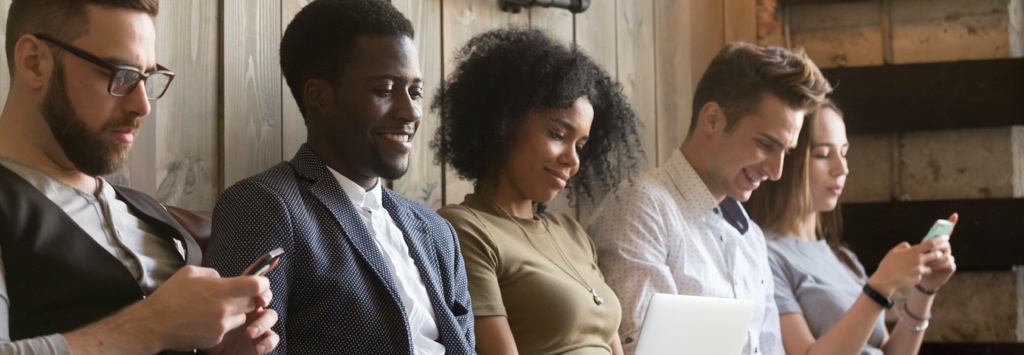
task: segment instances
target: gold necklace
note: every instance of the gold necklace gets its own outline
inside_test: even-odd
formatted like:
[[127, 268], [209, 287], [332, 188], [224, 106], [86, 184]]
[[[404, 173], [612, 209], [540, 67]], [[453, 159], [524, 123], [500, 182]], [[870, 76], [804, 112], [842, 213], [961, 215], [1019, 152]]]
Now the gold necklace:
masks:
[[562, 259], [571, 269], [573, 273], [569, 272], [546, 254], [536, 245], [523, 226], [512, 216], [506, 211], [492, 198], [488, 195], [488, 199], [512, 221], [521, 230], [528, 241], [543, 257], [551, 262], [558, 268], [589, 291], [593, 298], [594, 303], [599, 306], [603, 304], [603, 298], [597, 294], [595, 289], [590, 286], [569, 260], [565, 253], [560, 247], [556, 238], [552, 235], [545, 219], [541, 218], [542, 223], [548, 235], [551, 239]]

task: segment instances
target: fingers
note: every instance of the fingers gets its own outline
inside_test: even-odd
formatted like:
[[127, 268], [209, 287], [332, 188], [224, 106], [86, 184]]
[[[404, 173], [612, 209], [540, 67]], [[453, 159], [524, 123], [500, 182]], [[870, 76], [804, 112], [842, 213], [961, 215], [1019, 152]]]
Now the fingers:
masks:
[[268, 290], [268, 291], [262, 293], [255, 298], [255, 303], [258, 308], [264, 308], [269, 307], [270, 303], [272, 299], [272, 292]]
[[228, 278], [223, 279], [227, 288], [229, 297], [254, 297], [270, 291], [270, 284], [268, 278], [260, 276], [240, 276], [236, 277]]
[[278, 319], [278, 315], [277, 312], [271, 309], [264, 309], [249, 313], [255, 317], [246, 328], [246, 334], [252, 339], [258, 339], [263, 336], [268, 332], [272, 332], [271, 329]]
[[279, 344], [280, 340], [280, 336], [271, 330], [263, 335], [255, 341], [256, 345], [255, 349], [258, 354], [266, 354], [272, 351]]
[[958, 213], [952, 213], [948, 219], [948, 220], [953, 223], [956, 224], [958, 220]]

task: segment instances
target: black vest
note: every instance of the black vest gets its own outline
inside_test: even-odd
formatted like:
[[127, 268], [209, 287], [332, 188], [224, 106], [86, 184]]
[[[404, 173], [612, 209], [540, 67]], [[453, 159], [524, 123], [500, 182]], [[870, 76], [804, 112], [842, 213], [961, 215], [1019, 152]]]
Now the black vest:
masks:
[[[0, 245], [9, 300], [9, 325], [11, 341], [71, 331], [97, 321], [145, 297], [144, 293], [133, 276], [119, 260], [98, 244], [60, 208], [34, 187], [15, 173], [0, 164]], [[194, 240], [157, 201], [143, 193], [125, 188], [115, 187], [117, 198], [127, 204], [131, 213], [154, 228], [157, 235], [168, 240], [177, 239], [186, 247], [186, 264], [197, 265], [201, 264], [201, 252]]]

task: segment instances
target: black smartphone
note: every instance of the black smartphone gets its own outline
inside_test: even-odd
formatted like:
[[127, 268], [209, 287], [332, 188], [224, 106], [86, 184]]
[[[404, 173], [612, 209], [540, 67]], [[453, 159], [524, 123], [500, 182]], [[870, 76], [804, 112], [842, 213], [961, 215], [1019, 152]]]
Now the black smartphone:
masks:
[[264, 276], [275, 267], [280, 257], [284, 254], [284, 250], [281, 248], [276, 248], [263, 255], [248, 267], [242, 274], [246, 276]]

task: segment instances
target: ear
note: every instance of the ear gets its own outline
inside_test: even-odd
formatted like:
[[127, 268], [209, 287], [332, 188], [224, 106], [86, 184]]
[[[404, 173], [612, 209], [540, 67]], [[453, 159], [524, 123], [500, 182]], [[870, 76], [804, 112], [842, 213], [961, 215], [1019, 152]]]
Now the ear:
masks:
[[321, 79], [311, 79], [306, 81], [303, 87], [303, 99], [306, 112], [316, 112], [318, 117], [323, 112], [333, 105], [333, 99], [334, 95], [332, 85]]
[[706, 134], [711, 134], [719, 131], [723, 131], [727, 123], [724, 111], [716, 101], [710, 101], [703, 106], [699, 112], [697, 128], [700, 131]]
[[12, 81], [19, 79], [27, 86], [34, 91], [41, 90], [45, 90], [53, 73], [53, 69], [55, 65], [55, 59], [51, 50], [39, 39], [33, 36], [27, 34], [20, 37], [17, 41], [14, 48], [14, 54], [15, 72], [16, 78], [12, 78]]

